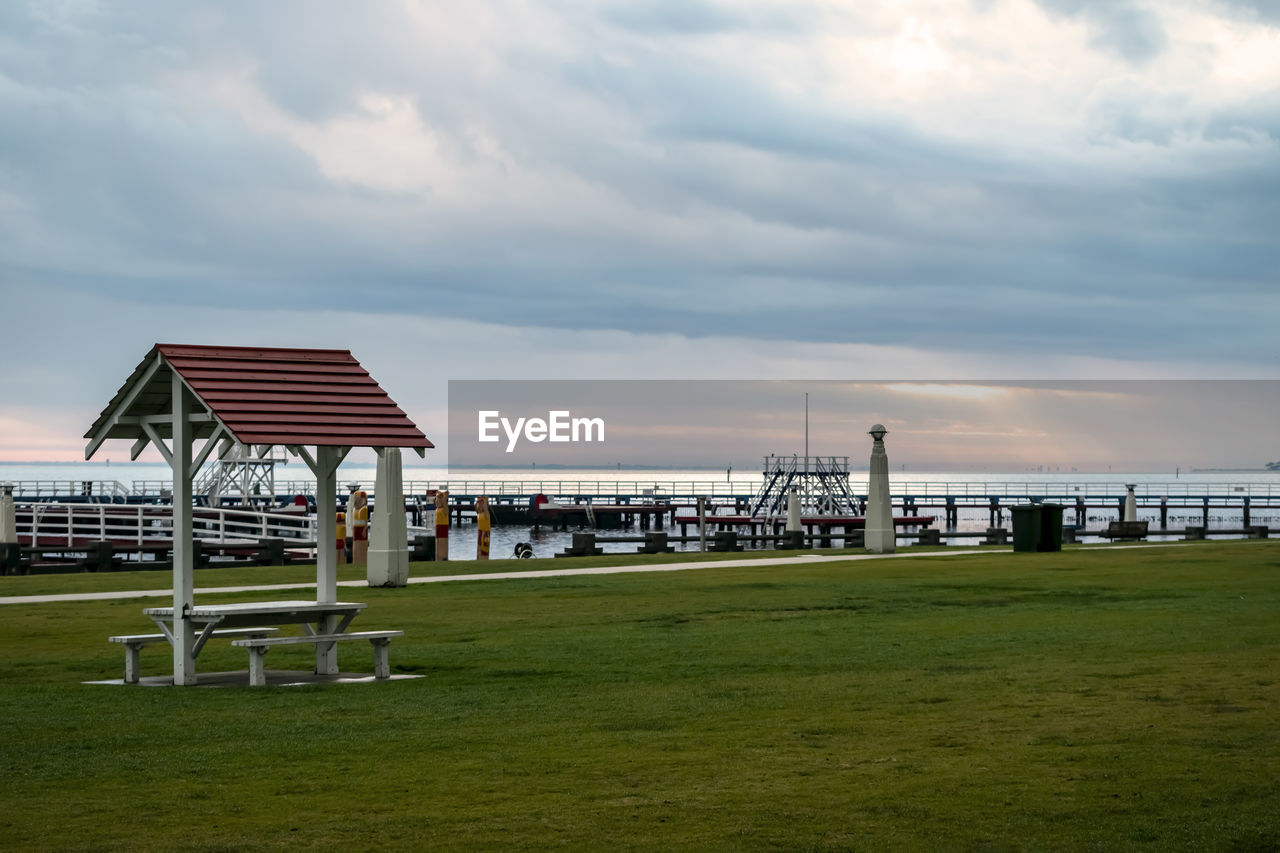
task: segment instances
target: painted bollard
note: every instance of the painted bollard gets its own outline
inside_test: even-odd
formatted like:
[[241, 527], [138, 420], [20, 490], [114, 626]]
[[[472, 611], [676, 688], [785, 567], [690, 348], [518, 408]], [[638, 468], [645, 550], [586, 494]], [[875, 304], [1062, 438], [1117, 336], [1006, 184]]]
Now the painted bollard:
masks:
[[476, 499], [477, 533], [477, 545], [476, 560], [488, 560], [490, 552], [491, 518], [488, 505], [489, 499], [485, 496], [481, 496]]
[[342, 565], [346, 563], [346, 514], [339, 511], [336, 515], [335, 537], [336, 561], [337, 565]]
[[368, 557], [368, 518], [369, 514], [366, 491], [360, 490], [352, 495], [351, 529], [352, 539], [352, 563], [356, 565], [366, 565]]
[[450, 521], [448, 505], [448, 491], [437, 491], [434, 499], [435, 509], [435, 531], [436, 537], [435, 558], [438, 562], [448, 560], [449, 526]]

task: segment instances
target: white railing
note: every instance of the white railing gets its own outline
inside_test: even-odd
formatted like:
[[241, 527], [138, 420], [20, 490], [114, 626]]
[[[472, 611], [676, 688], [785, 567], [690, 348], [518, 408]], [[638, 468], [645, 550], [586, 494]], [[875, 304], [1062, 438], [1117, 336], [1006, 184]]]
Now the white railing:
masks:
[[304, 512], [292, 512], [280, 511], [266, 512], [229, 508], [198, 508], [193, 511], [193, 527], [199, 531], [199, 538], [224, 544], [229, 541], [256, 540], [272, 538], [288, 540], [292, 539], [315, 543], [317, 534], [316, 517]]
[[12, 484], [14, 498], [29, 497], [57, 497], [80, 496], [97, 500], [110, 500], [116, 498], [127, 498], [130, 494], [130, 489], [118, 480], [30, 480], [4, 481], [4, 484]]
[[[420, 495], [443, 488], [457, 494], [520, 495], [589, 495], [593, 496], [624, 495], [663, 497], [673, 495], [750, 495], [760, 486], [757, 481], [665, 481], [643, 480], [624, 481], [544, 480], [534, 481], [452, 480], [412, 481], [403, 482], [404, 494]], [[317, 491], [315, 481], [277, 481], [275, 490], [278, 495], [314, 495]], [[172, 482], [159, 480], [134, 480], [133, 493], [140, 495], [157, 495], [170, 493]], [[338, 484], [340, 494], [346, 495], [352, 482], [372, 495], [374, 483], [342, 479]]]
[[[446, 489], [457, 495], [488, 495], [611, 496], [620, 495], [661, 498], [702, 495], [718, 497], [754, 495], [761, 487], [761, 480], [699, 480], [677, 481], [651, 480], [445, 480], [404, 482], [405, 495], [421, 495], [433, 490]], [[955, 481], [915, 481], [895, 479], [891, 471], [890, 486], [892, 496], [935, 497], [1067, 498], [1123, 498], [1127, 490], [1124, 479], [1105, 482]], [[1221, 499], [1246, 497], [1280, 499], [1280, 477], [1274, 482], [1196, 482], [1187, 480], [1138, 483], [1134, 494], [1141, 499], [1208, 497]], [[15, 481], [15, 497], [79, 495], [85, 483], [93, 483], [93, 496], [130, 494], [130, 489], [115, 481]], [[131, 493], [136, 496], [167, 496], [173, 487], [169, 480], [134, 480]], [[276, 481], [277, 495], [315, 495], [315, 481]], [[851, 472], [849, 490], [856, 495], [866, 494], [865, 472]], [[339, 492], [345, 494], [353, 480], [339, 481]], [[372, 493], [373, 482], [359, 482], [359, 487]]]
[[541, 493], [550, 496], [611, 496], [620, 495], [660, 499], [675, 496], [745, 496], [753, 494], [759, 487], [758, 481], [737, 481], [715, 480], [680, 481], [638, 480], [623, 481], [603, 480], [541, 480], [537, 481], [446, 480], [431, 482], [411, 482], [405, 484], [405, 494], [420, 494], [433, 489], [444, 489], [456, 495], [519, 495], [530, 496]]
[[[64, 544], [71, 548], [77, 542], [108, 540], [122, 544], [144, 545], [172, 539], [172, 512], [170, 507], [149, 505], [122, 505], [38, 502], [15, 504], [19, 536], [37, 536], [46, 547]], [[193, 536], [200, 541], [221, 544], [253, 543], [270, 538], [298, 541], [313, 545], [316, 540], [316, 517], [305, 513], [269, 512], [225, 508], [198, 508], [193, 510]]]
[[[445, 489], [456, 495], [493, 495], [606, 496], [619, 495], [664, 498], [675, 496], [751, 496], [759, 490], [761, 482], [740, 480], [659, 481], [653, 480], [612, 481], [554, 480], [527, 481], [485, 480], [412, 481], [404, 483], [405, 495], [422, 494], [433, 489]], [[984, 497], [1125, 497], [1125, 481], [1057, 483], [1048, 482], [942, 481], [917, 482], [895, 481], [891, 474], [890, 487], [892, 496], [937, 497], [955, 496]], [[1219, 498], [1262, 497], [1280, 498], [1280, 483], [1199, 483], [1185, 482], [1138, 483], [1134, 495], [1150, 500], [1165, 497], [1215, 497]], [[849, 481], [850, 492], [860, 496], [866, 493], [866, 481], [853, 474]]]
[[[967, 497], [1006, 496], [1084, 498], [1124, 498], [1128, 489], [1124, 481], [1102, 482], [945, 482], [895, 482], [890, 474], [890, 489], [893, 496], [938, 497], [944, 496]], [[1226, 498], [1255, 497], [1280, 498], [1280, 483], [1202, 483], [1177, 481], [1154, 483], [1136, 483], [1135, 497], [1148, 500], [1161, 498], [1206, 497]]]
[[[146, 496], [168, 496], [172, 491], [172, 480], [132, 480], [132, 490], [135, 495]], [[286, 481], [276, 480], [274, 487], [276, 495], [314, 495], [316, 491], [315, 481]], [[207, 494], [208, 483], [203, 483], [203, 490], [193, 483], [193, 493], [197, 495]], [[276, 496], [265, 494], [249, 495], [250, 499], [272, 500]], [[239, 500], [239, 495], [234, 495], [229, 500]]]

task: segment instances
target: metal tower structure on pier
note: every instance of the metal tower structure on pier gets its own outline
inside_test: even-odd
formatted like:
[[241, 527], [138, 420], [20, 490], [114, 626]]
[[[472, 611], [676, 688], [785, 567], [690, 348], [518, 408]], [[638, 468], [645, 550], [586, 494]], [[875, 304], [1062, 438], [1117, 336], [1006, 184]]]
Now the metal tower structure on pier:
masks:
[[858, 500], [849, 487], [849, 456], [771, 456], [764, 457], [763, 484], [751, 503], [751, 515], [768, 517], [782, 515], [786, 512], [788, 496], [793, 489], [799, 492], [803, 512], [821, 515], [843, 516], [858, 515]]
[[260, 452], [255, 452], [254, 446], [227, 441], [220, 449], [218, 458], [208, 465], [194, 484], [194, 494], [206, 496], [210, 506], [238, 503], [247, 506], [255, 497], [275, 501], [275, 485], [274, 470], [275, 464], [287, 464], [287, 455], [273, 453], [269, 446], [262, 447]]

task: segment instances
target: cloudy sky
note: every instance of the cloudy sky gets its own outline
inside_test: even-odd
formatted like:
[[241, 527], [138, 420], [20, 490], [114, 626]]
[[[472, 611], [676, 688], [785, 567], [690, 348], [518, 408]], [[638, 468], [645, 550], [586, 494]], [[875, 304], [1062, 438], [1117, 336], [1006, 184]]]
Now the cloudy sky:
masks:
[[[804, 454], [806, 394], [809, 408], [809, 453], [819, 456], [848, 456], [853, 468], [866, 468], [872, 442], [866, 432], [877, 422], [889, 429], [887, 444], [893, 466], [915, 471], [978, 470], [1016, 472], [1033, 469], [1090, 472], [1174, 472], [1202, 468], [1255, 468], [1280, 457], [1275, 428], [1280, 421], [1280, 381], [1165, 380], [980, 382], [896, 381], [479, 381], [449, 383], [448, 461], [451, 466], [548, 467], [660, 465], [760, 469], [763, 456]], [[557, 442], [537, 430], [531, 441], [519, 419], [548, 420], [560, 410]], [[583, 424], [574, 436], [572, 420], [599, 418], [600, 427]], [[480, 441], [481, 412], [486, 420], [489, 440]]]
[[1275, 0], [859, 0], [368, 2], [110, 2], [43, 0], [0, 4], [0, 338], [10, 365], [0, 373], [0, 459], [77, 459], [88, 424], [155, 341], [350, 348], [429, 435], [446, 431], [445, 380], [471, 378], [1280, 378], [1280, 3]]

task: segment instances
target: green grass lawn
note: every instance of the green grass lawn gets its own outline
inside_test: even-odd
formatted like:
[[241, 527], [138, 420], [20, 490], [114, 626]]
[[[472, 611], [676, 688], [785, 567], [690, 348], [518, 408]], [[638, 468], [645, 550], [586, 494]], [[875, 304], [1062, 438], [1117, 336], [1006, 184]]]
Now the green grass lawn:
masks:
[[[796, 555], [795, 551], [759, 550], [729, 553], [676, 552], [658, 555], [641, 555], [634, 553], [614, 553], [591, 557], [567, 559], [499, 559], [483, 561], [455, 559], [441, 562], [422, 562], [410, 564], [412, 577], [625, 565], [745, 559], [766, 559]], [[93, 592], [172, 588], [171, 573], [167, 571], [112, 571], [98, 573], [38, 574], [0, 578], [0, 596]], [[196, 589], [257, 584], [315, 583], [315, 564], [272, 567], [205, 568], [194, 572]], [[338, 567], [338, 580], [360, 580], [366, 577], [365, 566], [342, 565]], [[815, 549], [804, 553], [826, 556], [847, 554], [862, 555], [867, 551], [860, 549]], [[947, 546], [913, 547], [900, 549], [904, 553], [947, 551]]]
[[[1280, 839], [1280, 542], [1238, 541], [1116, 551], [1086, 547], [1057, 554], [1004, 554], [753, 567], [709, 567], [695, 572], [462, 582], [345, 593], [370, 605], [352, 629], [396, 627], [408, 634], [391, 645], [392, 670], [427, 676], [394, 683], [255, 689], [190, 689], [86, 686], [84, 680], [119, 677], [124, 652], [105, 637], [148, 628], [139, 601], [0, 606], [0, 848], [245, 850], [285, 846], [341, 849], [514, 847], [740, 849], [1098, 849], [1275, 850]], [[201, 654], [202, 669], [244, 669], [247, 656], [221, 642]], [[267, 657], [272, 668], [310, 668], [309, 648], [285, 648]], [[143, 673], [163, 673], [169, 665], [166, 647], [143, 650]], [[138, 573], [114, 589], [167, 586], [166, 575]], [[343, 647], [346, 665], [370, 666], [364, 645]], [[55, 578], [0, 578], [0, 595], [26, 593], [8, 584]], [[585, 561], [538, 561], [537, 567], [590, 565]], [[200, 574], [201, 585], [223, 585], [220, 573]], [[314, 571], [247, 570], [266, 583], [279, 572]], [[252, 601], [262, 593], [200, 598]]]

